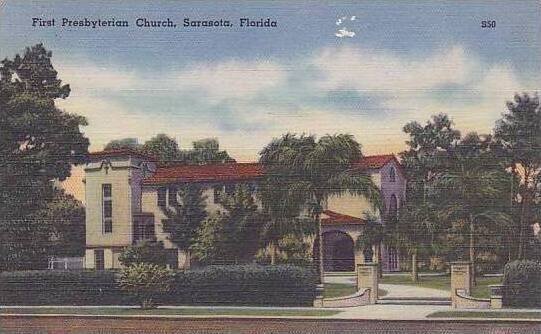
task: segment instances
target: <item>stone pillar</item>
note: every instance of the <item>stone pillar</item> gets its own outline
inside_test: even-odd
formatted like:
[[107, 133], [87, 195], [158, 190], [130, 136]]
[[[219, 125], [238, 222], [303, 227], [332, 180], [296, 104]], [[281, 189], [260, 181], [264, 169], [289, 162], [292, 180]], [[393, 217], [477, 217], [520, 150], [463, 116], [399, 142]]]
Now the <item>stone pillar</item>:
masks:
[[465, 295], [471, 295], [471, 288], [472, 278], [471, 276], [472, 270], [471, 262], [462, 261], [460, 262], [455, 262], [451, 263], [451, 295], [452, 307], [456, 308], [457, 304], [456, 299], [457, 299], [456, 292], [458, 290], [463, 290]]
[[357, 266], [357, 290], [370, 289], [370, 304], [376, 304], [378, 297], [378, 279], [379, 281], [378, 264], [376, 263], [365, 263]]
[[489, 285], [490, 291], [490, 308], [493, 309], [499, 309], [503, 308], [503, 291], [504, 285]]

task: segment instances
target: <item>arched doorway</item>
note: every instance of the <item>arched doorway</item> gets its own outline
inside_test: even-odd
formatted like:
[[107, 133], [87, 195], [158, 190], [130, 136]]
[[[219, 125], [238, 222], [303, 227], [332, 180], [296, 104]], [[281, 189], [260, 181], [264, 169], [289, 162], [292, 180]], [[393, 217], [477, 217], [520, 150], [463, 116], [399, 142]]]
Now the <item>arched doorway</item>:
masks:
[[[354, 271], [355, 266], [354, 247], [353, 239], [346, 233], [341, 231], [329, 231], [323, 233], [324, 247], [323, 255], [324, 263], [324, 269], [326, 272], [331, 271]], [[319, 238], [316, 238], [314, 243], [313, 254], [314, 260], [318, 262], [319, 256]]]

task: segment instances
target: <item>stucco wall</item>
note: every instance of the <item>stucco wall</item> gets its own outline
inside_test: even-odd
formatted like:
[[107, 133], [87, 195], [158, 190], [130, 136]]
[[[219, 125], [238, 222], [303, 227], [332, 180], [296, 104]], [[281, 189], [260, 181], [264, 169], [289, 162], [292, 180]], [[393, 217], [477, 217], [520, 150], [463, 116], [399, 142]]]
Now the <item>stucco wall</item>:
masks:
[[[329, 197], [327, 201], [326, 205], [324, 205], [325, 209], [348, 215], [361, 218], [364, 217], [365, 213], [371, 214], [379, 217], [379, 212], [373, 209], [373, 205], [363, 196], [352, 195], [347, 193], [339, 196], [338, 195]], [[370, 173], [373, 182], [379, 187], [381, 180], [379, 173], [376, 170]]]
[[[110, 159], [111, 165], [104, 164], [100, 161], [91, 163], [85, 168], [86, 223], [86, 242], [87, 246], [119, 246], [131, 244], [132, 232], [132, 213], [131, 188], [129, 183], [130, 175], [130, 160], [125, 158]], [[102, 184], [111, 184], [112, 188], [112, 233], [103, 233], [102, 210]]]

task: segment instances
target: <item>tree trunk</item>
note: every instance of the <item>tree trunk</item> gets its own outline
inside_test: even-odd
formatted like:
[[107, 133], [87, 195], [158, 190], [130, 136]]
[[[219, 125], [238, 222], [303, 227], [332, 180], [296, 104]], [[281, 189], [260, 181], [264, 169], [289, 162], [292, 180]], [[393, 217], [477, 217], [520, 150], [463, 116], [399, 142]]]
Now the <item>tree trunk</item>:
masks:
[[271, 242], [269, 245], [271, 260], [271, 265], [275, 265], [276, 263], [276, 245], [275, 247], [274, 242]]
[[527, 202], [526, 204], [526, 199], [527, 195], [525, 194], [521, 201], [521, 213], [519, 223], [519, 239], [518, 252], [517, 256], [519, 260], [523, 259], [524, 257], [524, 224], [526, 212]]
[[380, 244], [376, 244], [374, 248], [375, 248], [375, 261], [378, 265], [378, 275], [381, 279], [382, 275], [382, 271], [381, 256], [381, 246]]
[[315, 218], [317, 222], [318, 229], [319, 245], [319, 263], [320, 279], [320, 283], [324, 285], [324, 258], [323, 260], [324, 248], [323, 235], [321, 222], [319, 213], [317, 213], [315, 217]]
[[184, 264], [184, 269], [190, 269], [191, 265], [191, 254], [190, 250], [186, 250], [185, 252], [186, 256], [185, 265]]
[[476, 279], [475, 277], [476, 273], [475, 256], [475, 242], [474, 237], [475, 239], [474, 230], [474, 219], [471, 213], [469, 218], [470, 222], [470, 231], [469, 256], [471, 264], [471, 270], [472, 284], [474, 287], [476, 283]]
[[417, 282], [418, 281], [417, 262], [417, 249], [414, 249], [413, 253], [412, 254], [412, 260], [411, 277], [413, 282]]
[[530, 178], [529, 172], [527, 168], [525, 168], [524, 183], [524, 190], [521, 195], [521, 212], [519, 224], [519, 239], [518, 252], [517, 256], [519, 260], [524, 258], [524, 224], [526, 217], [527, 208], [528, 202], [528, 192], [529, 176]]

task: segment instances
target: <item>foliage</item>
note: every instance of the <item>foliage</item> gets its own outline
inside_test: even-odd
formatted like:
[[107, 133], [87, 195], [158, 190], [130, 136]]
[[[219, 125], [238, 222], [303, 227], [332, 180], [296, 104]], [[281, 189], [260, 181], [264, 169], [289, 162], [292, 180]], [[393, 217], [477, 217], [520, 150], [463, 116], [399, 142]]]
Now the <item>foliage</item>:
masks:
[[207, 138], [192, 142], [193, 147], [192, 150], [188, 150], [183, 152], [184, 160], [190, 163], [195, 164], [220, 163], [235, 162], [235, 160], [229, 156], [227, 152], [219, 149], [219, 141], [215, 138]]
[[163, 295], [171, 290], [174, 277], [172, 271], [161, 266], [148, 263], [137, 263], [121, 269], [121, 275], [118, 281], [121, 289], [129, 294], [133, 295], [140, 304], [142, 309], [155, 308], [156, 306], [157, 299], [163, 299]]
[[159, 134], [146, 141], [142, 147], [142, 151], [145, 153], [155, 157], [161, 162], [169, 162], [181, 160], [181, 153], [178, 144], [175, 139], [170, 137], [165, 134]]
[[300, 218], [302, 212], [305, 207], [306, 199], [306, 189], [305, 184], [296, 182], [286, 177], [281, 177], [278, 175], [267, 174], [263, 180], [259, 184], [257, 195], [262, 204], [263, 210], [267, 218], [263, 227], [262, 234], [262, 239], [270, 255], [270, 263], [275, 264], [277, 260], [280, 240], [289, 235], [293, 235], [300, 239], [308, 235], [315, 233], [315, 225], [313, 221], [304, 217]]
[[440, 172], [445, 169], [449, 161], [448, 150], [460, 139], [460, 131], [453, 129], [453, 123], [446, 114], [439, 114], [433, 116], [424, 126], [416, 122], [407, 123], [403, 128], [404, 132], [409, 135], [409, 140], [405, 141], [409, 148], [400, 154], [401, 162], [404, 167], [407, 179], [408, 195], [408, 200], [418, 203], [426, 201], [426, 185]]
[[[363, 196], [376, 208], [381, 208], [381, 200], [379, 194], [379, 190], [368, 174], [362, 171], [351, 172], [351, 164], [362, 157], [360, 144], [349, 134], [326, 135], [317, 140], [312, 136], [285, 134], [281, 138], [275, 139], [260, 152], [260, 160], [273, 183], [276, 179], [279, 183], [289, 187], [283, 191], [295, 194], [292, 198], [297, 201], [296, 193], [302, 195], [298, 198], [303, 200], [318, 228], [318, 235], [321, 240], [321, 215], [324, 203], [330, 196], [339, 196], [346, 193]], [[282, 224], [280, 215], [271, 216], [271, 221], [275, 224]], [[320, 271], [323, 276], [322, 260], [320, 260]], [[279, 194], [276, 198], [285, 198]], [[296, 204], [290, 207], [296, 210]], [[320, 247], [320, 258], [323, 247]], [[273, 196], [267, 197], [273, 201]], [[270, 204], [263, 204], [266, 208]]]
[[53, 198], [47, 203], [45, 207], [37, 212], [32, 219], [39, 223], [52, 228], [50, 239], [51, 243], [50, 248], [50, 254], [56, 256], [84, 256], [85, 244], [85, 209], [81, 202], [76, 199], [71, 195], [64, 192], [63, 190], [55, 189]]
[[177, 199], [176, 203], [169, 203], [170, 207], [163, 208], [164, 212], [168, 219], [163, 222], [163, 228], [164, 232], [169, 233], [168, 239], [180, 249], [188, 250], [196, 243], [197, 232], [207, 217], [205, 199], [202, 188], [198, 185], [194, 184], [189, 184], [182, 187], [175, 196]]
[[133, 299], [121, 291], [115, 280], [115, 273], [111, 271], [61, 271], [44, 270], [40, 271], [21, 271], [0, 273], [0, 305], [128, 305], [134, 303]]
[[222, 163], [235, 162], [225, 150], [220, 150], [218, 140], [214, 138], [208, 138], [194, 141], [192, 149], [186, 150], [180, 149], [179, 144], [175, 139], [165, 134], [158, 134], [142, 144], [138, 144], [137, 138], [125, 138], [111, 141], [105, 145], [104, 150], [126, 149], [131, 149], [156, 157], [158, 161], [165, 164], [172, 163], [197, 164]]
[[511, 187], [512, 178], [498, 161], [492, 151], [492, 140], [490, 136], [481, 137], [474, 133], [470, 133], [454, 146], [450, 150], [451, 161], [447, 170], [436, 177], [431, 187], [434, 198], [437, 198], [440, 215], [443, 221], [451, 222], [462, 221], [466, 223], [468, 228], [462, 231], [468, 235], [469, 245], [469, 261], [475, 264], [478, 234], [481, 226], [487, 227], [494, 231], [504, 231], [506, 227], [512, 225], [509, 195]]
[[504, 294], [504, 304], [509, 306], [522, 307], [541, 307], [541, 263], [528, 260], [515, 260], [505, 265], [503, 283], [505, 287]]
[[[170, 292], [163, 294], [160, 290], [153, 300], [157, 303], [172, 305], [221, 304], [238, 305], [295, 306], [311, 306], [315, 295], [316, 274], [310, 269], [288, 265], [268, 266], [245, 265], [239, 266], [229, 265], [205, 267], [199, 270], [188, 270], [175, 273]], [[140, 302], [132, 293], [121, 289], [118, 280], [118, 273], [110, 271], [25, 271], [0, 273], [0, 305], [133, 305]], [[168, 273], [165, 281], [170, 282]], [[139, 280], [135, 278], [135, 287]]]
[[165, 267], [167, 262], [166, 252], [162, 242], [154, 242], [144, 241], [134, 245], [130, 246], [124, 249], [120, 255], [119, 260], [122, 265], [126, 267], [142, 263], [151, 264], [160, 266]]
[[365, 217], [366, 223], [363, 228], [363, 233], [359, 235], [356, 241], [355, 245], [357, 249], [362, 251], [375, 245], [379, 245], [386, 239], [387, 233], [385, 225], [378, 221], [376, 217], [372, 215], [366, 215]]
[[139, 144], [137, 138], [122, 138], [124, 139], [112, 140], [104, 146], [104, 149], [106, 151], [124, 149], [140, 150], [142, 145]]
[[79, 128], [87, 124], [83, 117], [65, 112], [55, 106], [55, 100], [59, 98], [65, 99], [69, 96], [70, 88], [59, 79], [51, 61], [52, 53], [44, 48], [41, 43], [26, 49], [23, 56], [17, 55], [12, 59], [4, 59], [0, 66], [0, 229], [3, 233], [0, 237], [0, 269], [19, 269], [30, 268], [40, 261], [49, 239], [46, 230], [50, 229], [32, 221], [31, 215], [43, 208], [54, 195], [51, 179], [65, 180], [70, 174], [71, 166], [86, 163], [89, 143]]
[[315, 292], [317, 276], [313, 270], [306, 268], [288, 265], [265, 266], [253, 265], [228, 265], [226, 266], [210, 266], [202, 269], [185, 271], [176, 273], [175, 282], [173, 290], [169, 295], [168, 304], [175, 304], [184, 303], [193, 305], [198, 304], [223, 305], [250, 305], [273, 306], [311, 306], [315, 297]]
[[198, 231], [196, 241], [191, 248], [195, 257], [200, 261], [204, 263], [218, 264], [229, 263], [243, 263], [253, 261], [255, 254], [259, 247], [261, 228], [265, 218], [259, 211], [251, 191], [247, 185], [236, 185], [234, 193], [230, 195], [224, 194], [220, 200], [220, 203], [224, 209], [224, 212], [218, 212], [211, 216], [204, 222]]
[[[312, 266], [313, 257], [311, 243], [301, 235], [293, 234], [287, 234], [277, 240], [275, 254], [270, 253], [274, 250], [267, 248], [260, 249], [256, 255], [257, 262], [263, 264], [288, 264], [304, 266]], [[309, 223], [314, 227], [313, 226], [313, 222]], [[273, 262], [272, 256], [275, 257]]]
[[503, 147], [501, 155], [508, 158], [509, 166], [514, 174], [522, 180], [518, 191], [520, 199], [520, 213], [518, 243], [518, 258], [523, 259], [526, 253], [525, 246], [532, 233], [528, 226], [535, 221], [535, 203], [539, 203], [540, 197], [541, 179], [540, 175], [541, 171], [541, 109], [538, 95], [532, 97], [526, 94], [514, 96], [514, 101], [507, 102], [508, 112], [504, 114], [502, 119], [497, 122], [494, 132], [496, 141]]

